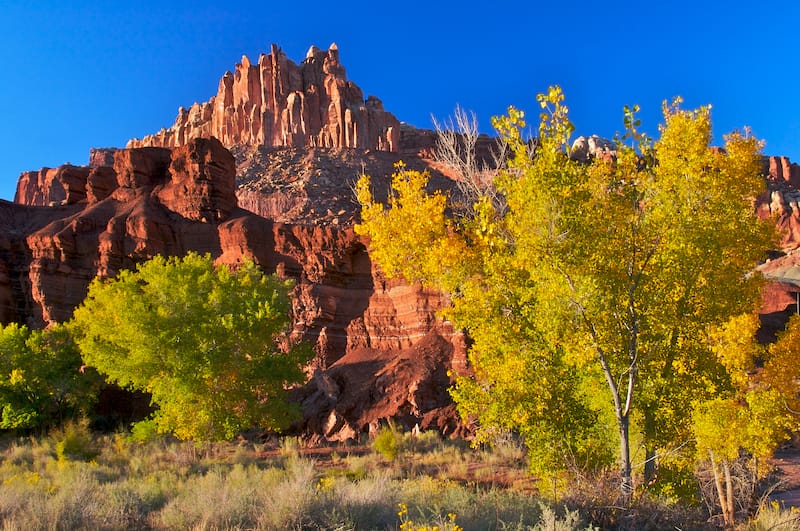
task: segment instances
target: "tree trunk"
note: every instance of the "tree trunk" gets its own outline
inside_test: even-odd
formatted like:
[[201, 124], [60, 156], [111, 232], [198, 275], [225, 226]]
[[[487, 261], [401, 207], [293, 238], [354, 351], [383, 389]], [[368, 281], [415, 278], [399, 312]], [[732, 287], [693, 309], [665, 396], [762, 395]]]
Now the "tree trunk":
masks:
[[735, 520], [735, 512], [734, 499], [733, 484], [731, 475], [729, 462], [726, 459], [723, 463], [723, 467], [726, 485], [726, 490], [728, 506], [727, 511], [730, 517], [729, 525], [733, 527]]
[[655, 438], [655, 417], [649, 407], [644, 407], [644, 441], [645, 451], [644, 476], [643, 480], [645, 485], [649, 485], [655, 478], [656, 466], [656, 447], [654, 442]]
[[723, 482], [714, 457], [713, 453], [710, 449], [708, 452], [716, 490], [718, 495], [723, 515], [724, 522], [726, 528], [732, 528], [734, 523], [733, 513], [732, 513], [731, 509], [733, 505], [731, 500], [727, 499], [732, 495], [729, 472], [726, 476], [726, 482], [729, 488], [727, 490], [727, 496], [726, 494], [726, 490], [723, 486]]
[[629, 425], [629, 415], [618, 416], [620, 443], [620, 449], [621, 481], [620, 485], [623, 502], [625, 505], [629, 505], [631, 501], [633, 492], [632, 471], [630, 456]]

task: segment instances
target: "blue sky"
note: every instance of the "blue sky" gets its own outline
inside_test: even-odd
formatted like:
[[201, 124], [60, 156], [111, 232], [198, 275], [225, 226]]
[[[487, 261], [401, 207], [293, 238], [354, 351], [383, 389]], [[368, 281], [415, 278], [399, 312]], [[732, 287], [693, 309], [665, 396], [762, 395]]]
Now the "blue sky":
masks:
[[369, 94], [377, 95], [400, 120], [421, 127], [431, 127], [431, 113], [441, 118], [451, 114], [456, 103], [477, 113], [483, 130], [490, 131], [489, 120], [512, 104], [536, 116], [535, 95], [554, 83], [563, 86], [577, 134], [612, 135], [622, 127], [622, 105], [639, 103], [645, 130], [656, 135], [662, 101], [681, 94], [687, 108], [712, 103], [715, 137], [746, 125], [767, 142], [764, 153], [785, 155], [800, 163], [800, 40], [795, 29], [800, 21], [800, 1], [656, 2], [640, 1], [572, 2], [461, 1], [349, 2], [227, 2], [225, 7], [212, 2], [41, 2], [4, 0], [0, 8], [0, 99], [4, 124], [0, 130], [0, 198], [12, 200], [19, 172], [65, 163], [86, 164], [89, 147], [124, 146], [126, 141], [171, 125], [179, 107], [206, 100], [215, 93], [219, 78], [246, 54], [254, 60], [274, 42], [298, 63], [312, 43], [323, 48], [336, 41], [349, 78]]

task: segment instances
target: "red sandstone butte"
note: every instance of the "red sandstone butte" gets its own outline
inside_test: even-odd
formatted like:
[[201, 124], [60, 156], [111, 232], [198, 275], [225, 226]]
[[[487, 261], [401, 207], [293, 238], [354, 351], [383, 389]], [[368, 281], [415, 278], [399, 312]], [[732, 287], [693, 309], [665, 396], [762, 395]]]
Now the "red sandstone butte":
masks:
[[213, 255], [218, 262], [234, 265], [249, 256], [266, 270], [296, 279], [293, 295], [293, 334], [315, 344], [316, 357], [307, 370], [316, 374], [296, 397], [303, 405], [305, 416], [297, 429], [328, 440], [353, 439], [391, 418], [410, 427], [437, 428], [449, 434], [463, 429], [445, 391], [451, 382], [449, 370], [461, 373], [466, 369], [465, 346], [460, 335], [435, 315], [447, 301], [440, 294], [385, 278], [366, 253], [366, 242], [350, 229], [326, 225], [277, 223], [237, 207], [234, 157], [214, 138], [192, 140], [182, 147], [123, 149], [92, 158], [96, 165], [90, 168], [65, 167], [32, 174], [20, 181], [18, 203], [0, 202], [0, 318], [4, 322], [17, 321], [36, 326], [67, 319], [84, 298], [89, 282], [96, 277], [110, 277], [158, 254], [181, 256], [190, 250]]
[[253, 65], [245, 55], [232, 72], [226, 72], [220, 81], [217, 94], [205, 103], [196, 103], [188, 109], [180, 108], [174, 125], [157, 133], [129, 141], [128, 147], [173, 147], [183, 145], [193, 138], [216, 136], [227, 148], [237, 145], [262, 145], [272, 147], [341, 147], [399, 151], [400, 123], [391, 113], [385, 111], [380, 100], [373, 96], [365, 98], [360, 88], [346, 78], [344, 67], [340, 64], [338, 47], [333, 43], [326, 52], [312, 45], [305, 59], [298, 65], [287, 58], [280, 48], [273, 44], [269, 54], [261, 54], [257, 63]]

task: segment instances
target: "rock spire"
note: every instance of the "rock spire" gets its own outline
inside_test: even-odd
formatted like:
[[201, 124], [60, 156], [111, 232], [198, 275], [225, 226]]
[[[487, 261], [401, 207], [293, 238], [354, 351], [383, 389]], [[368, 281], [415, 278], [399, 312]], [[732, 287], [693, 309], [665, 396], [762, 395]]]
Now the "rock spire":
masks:
[[384, 110], [382, 102], [374, 96], [364, 97], [360, 88], [346, 78], [344, 67], [340, 64], [338, 47], [333, 43], [326, 52], [312, 45], [303, 61], [298, 65], [291, 61], [278, 46], [272, 45], [270, 54], [261, 54], [257, 64], [252, 64], [246, 55], [232, 72], [226, 72], [221, 79], [217, 94], [205, 103], [196, 103], [187, 109], [181, 106], [173, 126], [143, 138], [129, 140], [128, 147], [175, 147], [187, 144], [193, 138], [216, 136], [227, 148], [237, 145], [263, 145], [273, 147], [341, 147], [395, 151], [399, 150], [400, 123], [392, 114]]

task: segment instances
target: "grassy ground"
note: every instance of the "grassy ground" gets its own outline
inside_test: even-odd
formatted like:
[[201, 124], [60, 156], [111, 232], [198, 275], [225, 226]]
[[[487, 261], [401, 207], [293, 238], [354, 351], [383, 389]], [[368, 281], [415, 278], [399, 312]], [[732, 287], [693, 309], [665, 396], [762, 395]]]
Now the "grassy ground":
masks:
[[[303, 450], [295, 439], [285, 439], [278, 445], [249, 442], [215, 445], [199, 449], [191, 444], [162, 440], [141, 444], [131, 442], [125, 434], [94, 436], [81, 426], [72, 425], [43, 438], [8, 439], [0, 443], [0, 521], [4, 530], [65, 529], [328, 529], [333, 530], [368, 529], [413, 531], [507, 529], [572, 530], [597, 526], [633, 529], [691, 529], [711, 527], [701, 510], [642, 499], [631, 509], [617, 508], [606, 493], [614, 490], [599, 479], [573, 489], [570, 495], [557, 499], [537, 494], [535, 482], [525, 473], [525, 456], [522, 449], [510, 442], [490, 450], [476, 450], [458, 442], [443, 441], [431, 433], [415, 437], [388, 432], [366, 447]], [[754, 519], [751, 529], [797, 529], [796, 514], [770, 507], [764, 509], [761, 526]]]

